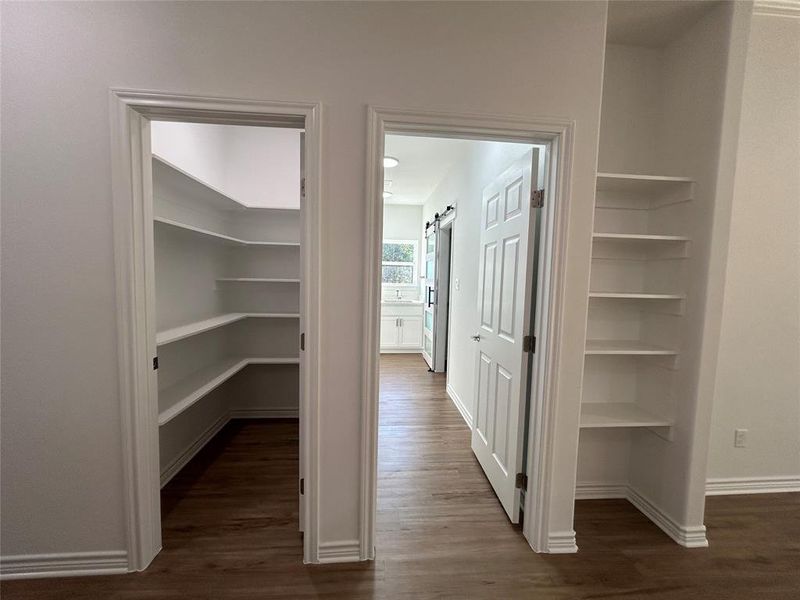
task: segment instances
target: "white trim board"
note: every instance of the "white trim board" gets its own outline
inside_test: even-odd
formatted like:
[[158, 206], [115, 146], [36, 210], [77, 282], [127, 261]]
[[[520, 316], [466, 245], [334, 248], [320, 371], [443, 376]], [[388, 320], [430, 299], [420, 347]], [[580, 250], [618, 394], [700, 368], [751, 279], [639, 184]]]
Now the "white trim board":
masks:
[[[709, 478], [706, 483], [706, 496], [759, 494], [766, 493], [800, 493], [800, 476], [771, 476], [769, 477], [726, 478]], [[628, 497], [628, 483], [579, 482], [576, 486], [575, 496], [576, 500], [601, 499], [616, 499]]]
[[331, 563], [352, 562], [356, 562], [360, 560], [360, 544], [359, 540], [346, 540], [342, 541], [322, 542], [319, 546], [319, 563], [323, 563], [327, 564]]
[[547, 552], [553, 554], [570, 554], [578, 552], [578, 547], [576, 543], [576, 533], [573, 529], [569, 531], [557, 532], [550, 532], [548, 536]]
[[473, 419], [467, 410], [462, 400], [449, 383], [446, 383], [446, 392], [449, 397], [461, 415], [470, 430], [473, 428]]
[[562, 318], [568, 220], [571, 198], [571, 165], [575, 123], [567, 119], [449, 113], [386, 108], [369, 106], [367, 113], [367, 164], [365, 238], [364, 310], [360, 472], [360, 559], [365, 560], [375, 559], [375, 521], [377, 497], [377, 457], [381, 280], [380, 276], [383, 211], [382, 195], [384, 175], [382, 165], [385, 133], [390, 133], [518, 142], [548, 145], [543, 223], [540, 277], [542, 302], [537, 307], [536, 323], [541, 326], [538, 336], [540, 351], [536, 353], [533, 369], [532, 407], [529, 423], [531, 444], [526, 450], [531, 493], [526, 494], [523, 533], [535, 551], [547, 552], [551, 549], [550, 528], [554, 514], [550, 507], [555, 477], [554, 442], [556, 434], [556, 409], [558, 401], [557, 376], [560, 370]]
[[152, 160], [149, 123], [152, 119], [237, 125], [305, 128], [302, 161], [306, 183], [301, 202], [300, 285], [300, 331], [305, 334], [305, 350], [300, 352], [300, 470], [306, 484], [300, 513], [304, 532], [304, 562], [318, 562], [319, 467], [318, 460], [320, 291], [321, 201], [322, 106], [315, 102], [281, 102], [182, 95], [150, 91], [111, 89], [109, 93], [111, 129], [111, 150], [116, 286], [119, 387], [128, 569], [144, 570], [161, 548], [157, 381], [151, 365], [156, 352], [153, 238]]
[[123, 574], [128, 572], [128, 557], [126, 551], [112, 551], [80, 552], [45, 554], [19, 555], [0, 557], [0, 579], [4, 580], [82, 576]]
[[741, 478], [709, 478], [706, 483], [706, 496], [772, 493], [783, 493], [800, 492], [800, 475], [794, 476], [747, 477]]

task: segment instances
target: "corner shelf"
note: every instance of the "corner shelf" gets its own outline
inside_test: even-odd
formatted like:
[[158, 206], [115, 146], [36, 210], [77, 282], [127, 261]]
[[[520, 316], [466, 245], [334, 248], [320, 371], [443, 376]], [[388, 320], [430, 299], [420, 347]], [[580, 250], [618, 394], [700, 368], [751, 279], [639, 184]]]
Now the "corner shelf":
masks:
[[203, 320], [194, 322], [159, 332], [156, 335], [156, 342], [157, 346], [161, 346], [212, 330], [235, 322], [247, 318], [272, 318], [299, 319], [299, 313], [229, 313]]
[[217, 278], [216, 281], [219, 282], [251, 283], [293, 283], [300, 284], [300, 278]]
[[192, 233], [204, 236], [210, 239], [232, 245], [254, 247], [300, 247], [300, 243], [294, 242], [254, 241], [237, 238], [170, 219], [156, 216], [154, 219], [154, 223], [183, 230]]
[[299, 364], [299, 358], [278, 358], [248, 357], [246, 358], [230, 358], [195, 372], [173, 385], [159, 392], [159, 401], [169, 407], [159, 413], [158, 418], [158, 425], [162, 427], [247, 366], [253, 364], [280, 365], [288, 365]]
[[160, 156], [153, 153], [152, 158], [153, 181], [164, 182], [165, 186], [174, 190], [178, 190], [184, 196], [193, 198], [212, 208], [228, 211], [235, 210], [244, 210], [249, 207], [226, 194], [220, 190], [196, 177]]
[[593, 233], [593, 241], [618, 241], [622, 242], [626, 241], [635, 242], [665, 242], [678, 243], [689, 242], [691, 239], [685, 236], [667, 235], [645, 234], [623, 233]]
[[655, 356], [677, 356], [678, 351], [650, 344], [646, 344], [636, 340], [586, 340], [585, 355], [632, 355]]
[[649, 427], [669, 427], [674, 424], [671, 420], [651, 414], [634, 403], [620, 402], [598, 403], [581, 403], [580, 429], [599, 428], [626, 428]]
[[694, 180], [690, 178], [681, 177], [616, 173], [598, 172], [596, 175], [596, 181], [597, 189], [603, 191], [607, 191], [631, 193], [649, 193], [662, 190], [668, 186], [678, 186], [682, 185], [693, 184]]
[[622, 299], [662, 300], [684, 300], [685, 296], [681, 294], [646, 293], [611, 292], [590, 291], [589, 294], [589, 298]]

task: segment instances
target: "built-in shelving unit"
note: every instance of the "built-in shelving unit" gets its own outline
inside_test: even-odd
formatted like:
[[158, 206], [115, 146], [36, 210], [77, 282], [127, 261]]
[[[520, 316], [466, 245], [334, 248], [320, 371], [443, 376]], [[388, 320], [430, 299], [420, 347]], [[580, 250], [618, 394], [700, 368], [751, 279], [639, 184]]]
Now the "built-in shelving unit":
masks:
[[637, 292], [612, 292], [590, 291], [588, 296], [591, 298], [622, 299], [656, 300], [682, 300], [686, 297], [682, 294], [641, 293]]
[[240, 246], [271, 247], [299, 247], [300, 243], [290, 242], [264, 241], [245, 240], [192, 225], [158, 216], [153, 219], [156, 224], [163, 226], [171, 227], [204, 237], [209, 240]]
[[641, 356], [673, 356], [678, 354], [677, 351], [655, 345], [643, 343], [636, 340], [586, 340], [585, 355], [618, 355]]
[[153, 210], [157, 353], [160, 456], [162, 473], [175, 473], [174, 461], [185, 461], [199, 449], [197, 440], [229, 414], [246, 413], [249, 417], [296, 411], [299, 373], [300, 277], [300, 212], [250, 207], [161, 157], [153, 156]]
[[[582, 402], [581, 429], [670, 427], [674, 421], [668, 416], [672, 409], [672, 389], [664, 385], [676, 363], [664, 364], [658, 357], [677, 358], [679, 341], [670, 335], [670, 327], [664, 327], [665, 319], [680, 318], [686, 298], [680, 263], [688, 256], [689, 236], [675, 226], [681, 221], [670, 214], [670, 208], [693, 199], [694, 185], [690, 179], [682, 177], [610, 173], [598, 173], [592, 269], [587, 338], [585, 352], [587, 364], [584, 371], [596, 382], [594, 389], [588, 389], [585, 381], [584, 395], [591, 395], [591, 400]], [[626, 382], [619, 392], [614, 382]], [[680, 309], [665, 312], [660, 306]]]
[[620, 428], [643, 427], [668, 427], [672, 425], [672, 421], [652, 414], [643, 409], [635, 403], [629, 402], [605, 402], [603, 403], [582, 403], [581, 411], [580, 427], [585, 429], [594, 428]]
[[[707, 545], [703, 525], [704, 487], [712, 396], [703, 383], [713, 380], [714, 333], [704, 319], [713, 314], [719, 283], [709, 279], [709, 269], [718, 269], [711, 251], [726, 189], [719, 183], [720, 132], [724, 122], [723, 103], [686, 101], [709, 81], [709, 74], [724, 75], [730, 56], [726, 51], [736, 36], [731, 3], [723, 3], [691, 16], [686, 3], [674, 3], [675, 15], [682, 14], [681, 26], [664, 28], [664, 14], [656, 4], [615, 2], [609, 6], [592, 227], [584, 357], [580, 385], [581, 402], [576, 467], [576, 497], [618, 497], [621, 489], [631, 502], [678, 543], [691, 548]], [[629, 35], [651, 25], [663, 34], [658, 42]], [[619, 524], [596, 521], [593, 528], [613, 528]]]
[[301, 279], [295, 278], [268, 278], [246, 277], [235, 278], [231, 277], [216, 278], [218, 282], [243, 283], [284, 283], [289, 284], [294, 283], [299, 284]]
[[156, 336], [157, 345], [160, 346], [181, 340], [222, 327], [229, 324], [248, 318], [293, 319], [299, 319], [299, 313], [230, 313], [221, 315], [165, 330], [157, 333]]
[[178, 382], [159, 392], [159, 406], [166, 407], [159, 411], [158, 423], [161, 427], [188, 409], [205, 396], [250, 364], [269, 365], [286, 365], [299, 364], [299, 358], [277, 358], [255, 357], [225, 359], [192, 373]]
[[655, 242], [688, 242], [689, 238], [684, 236], [668, 235], [643, 234], [621, 233], [594, 233], [592, 238], [596, 241], [624, 241], [648, 243]]

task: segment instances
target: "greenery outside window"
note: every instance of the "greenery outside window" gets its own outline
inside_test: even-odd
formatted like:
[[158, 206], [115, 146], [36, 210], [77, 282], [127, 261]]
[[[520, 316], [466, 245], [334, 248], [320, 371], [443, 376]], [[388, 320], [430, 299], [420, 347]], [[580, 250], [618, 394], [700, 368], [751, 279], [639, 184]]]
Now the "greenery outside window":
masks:
[[417, 240], [383, 240], [382, 269], [382, 284], [392, 286], [417, 286], [418, 244]]

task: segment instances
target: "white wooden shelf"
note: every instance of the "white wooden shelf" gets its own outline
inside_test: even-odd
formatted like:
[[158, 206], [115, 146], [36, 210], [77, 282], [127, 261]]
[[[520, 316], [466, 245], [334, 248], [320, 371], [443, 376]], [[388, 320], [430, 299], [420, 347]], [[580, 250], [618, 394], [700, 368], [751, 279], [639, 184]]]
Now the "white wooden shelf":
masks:
[[690, 241], [690, 238], [684, 236], [668, 235], [644, 234], [612, 233], [593, 233], [593, 241], [619, 241], [623, 242], [627, 241], [634, 242], [661, 242], [680, 243]]
[[194, 176], [154, 153], [152, 157], [153, 180], [159, 182], [159, 186], [176, 192], [183, 197], [191, 198], [195, 201], [216, 209], [228, 211], [235, 210], [246, 210], [248, 206], [226, 194], [220, 190]]
[[678, 355], [677, 351], [655, 345], [645, 344], [636, 340], [586, 340], [585, 354], [590, 355], [640, 355], [669, 356]]
[[156, 339], [157, 345], [161, 346], [212, 330], [235, 322], [247, 318], [280, 318], [299, 319], [299, 313], [228, 313], [166, 330], [156, 333]]
[[682, 177], [612, 173], [598, 172], [596, 179], [597, 190], [632, 193], [649, 193], [661, 191], [668, 187], [683, 186], [694, 183], [693, 179]]
[[300, 247], [300, 243], [294, 242], [260, 241], [246, 240], [237, 238], [191, 225], [162, 217], [154, 217], [154, 223], [187, 231], [195, 234], [204, 236], [210, 239], [232, 245], [254, 247]]
[[615, 402], [607, 403], [581, 403], [580, 428], [624, 428], [647, 427], [669, 427], [674, 424], [671, 420], [651, 414], [634, 403]]
[[596, 291], [589, 291], [589, 298], [623, 299], [659, 300], [684, 300], [685, 296], [681, 294], [647, 293], [610, 292]]
[[173, 385], [159, 392], [159, 403], [168, 407], [159, 413], [158, 422], [159, 426], [163, 426], [193, 405], [209, 393], [250, 364], [273, 364], [277, 365], [288, 364], [299, 364], [299, 358], [279, 358], [250, 357], [246, 358], [230, 358], [195, 372]]
[[300, 278], [218, 278], [217, 281], [220, 282], [253, 283], [300, 283]]

